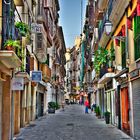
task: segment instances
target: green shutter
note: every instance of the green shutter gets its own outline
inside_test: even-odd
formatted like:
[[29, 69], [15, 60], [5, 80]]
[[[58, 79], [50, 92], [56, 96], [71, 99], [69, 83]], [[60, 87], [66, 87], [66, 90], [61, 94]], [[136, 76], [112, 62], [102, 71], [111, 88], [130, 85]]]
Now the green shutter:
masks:
[[125, 42], [121, 41], [121, 46], [122, 52], [121, 50], [122, 56], [122, 68], [125, 68], [126, 66], [126, 59], [125, 46]]
[[136, 61], [139, 57], [140, 59], [140, 16], [135, 16], [134, 19], [134, 38], [135, 52], [135, 59]]

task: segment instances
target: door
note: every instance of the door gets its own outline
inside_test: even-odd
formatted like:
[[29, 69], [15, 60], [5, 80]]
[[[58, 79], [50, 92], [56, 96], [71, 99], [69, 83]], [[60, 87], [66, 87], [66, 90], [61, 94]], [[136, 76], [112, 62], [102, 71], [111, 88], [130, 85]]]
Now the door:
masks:
[[121, 91], [121, 112], [122, 124], [122, 128], [125, 132], [129, 134], [130, 132], [129, 117], [129, 100], [128, 91], [128, 87], [124, 87], [126, 88], [122, 88]]

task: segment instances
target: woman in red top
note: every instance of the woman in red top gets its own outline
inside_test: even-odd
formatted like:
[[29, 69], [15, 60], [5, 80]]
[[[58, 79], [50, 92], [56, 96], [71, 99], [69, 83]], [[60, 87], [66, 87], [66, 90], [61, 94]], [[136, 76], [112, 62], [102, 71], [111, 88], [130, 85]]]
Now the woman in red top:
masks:
[[85, 106], [85, 113], [88, 113], [89, 102], [87, 98], [84, 104]]

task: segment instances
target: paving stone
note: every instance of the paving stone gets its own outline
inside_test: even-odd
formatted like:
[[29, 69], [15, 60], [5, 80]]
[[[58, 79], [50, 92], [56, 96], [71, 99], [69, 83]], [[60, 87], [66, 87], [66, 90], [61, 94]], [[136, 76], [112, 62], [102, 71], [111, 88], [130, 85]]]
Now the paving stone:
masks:
[[125, 140], [125, 139], [129, 140], [133, 140], [133, 139], [115, 127], [109, 124], [105, 124], [105, 123], [104, 119], [98, 119], [94, 114], [94, 113], [85, 114], [84, 111], [84, 106], [78, 105], [68, 105], [65, 109], [65, 111], [59, 110], [57, 110], [55, 114], [47, 114], [47, 115], [40, 118], [27, 127], [21, 129], [20, 133], [16, 136], [16, 140], [66, 140]]

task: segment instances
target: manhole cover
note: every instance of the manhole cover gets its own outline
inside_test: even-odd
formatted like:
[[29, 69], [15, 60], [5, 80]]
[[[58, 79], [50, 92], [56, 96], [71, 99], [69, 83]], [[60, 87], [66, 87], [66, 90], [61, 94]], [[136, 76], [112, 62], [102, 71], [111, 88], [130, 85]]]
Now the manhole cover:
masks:
[[73, 126], [75, 124], [71, 123], [68, 123], [67, 126]]

